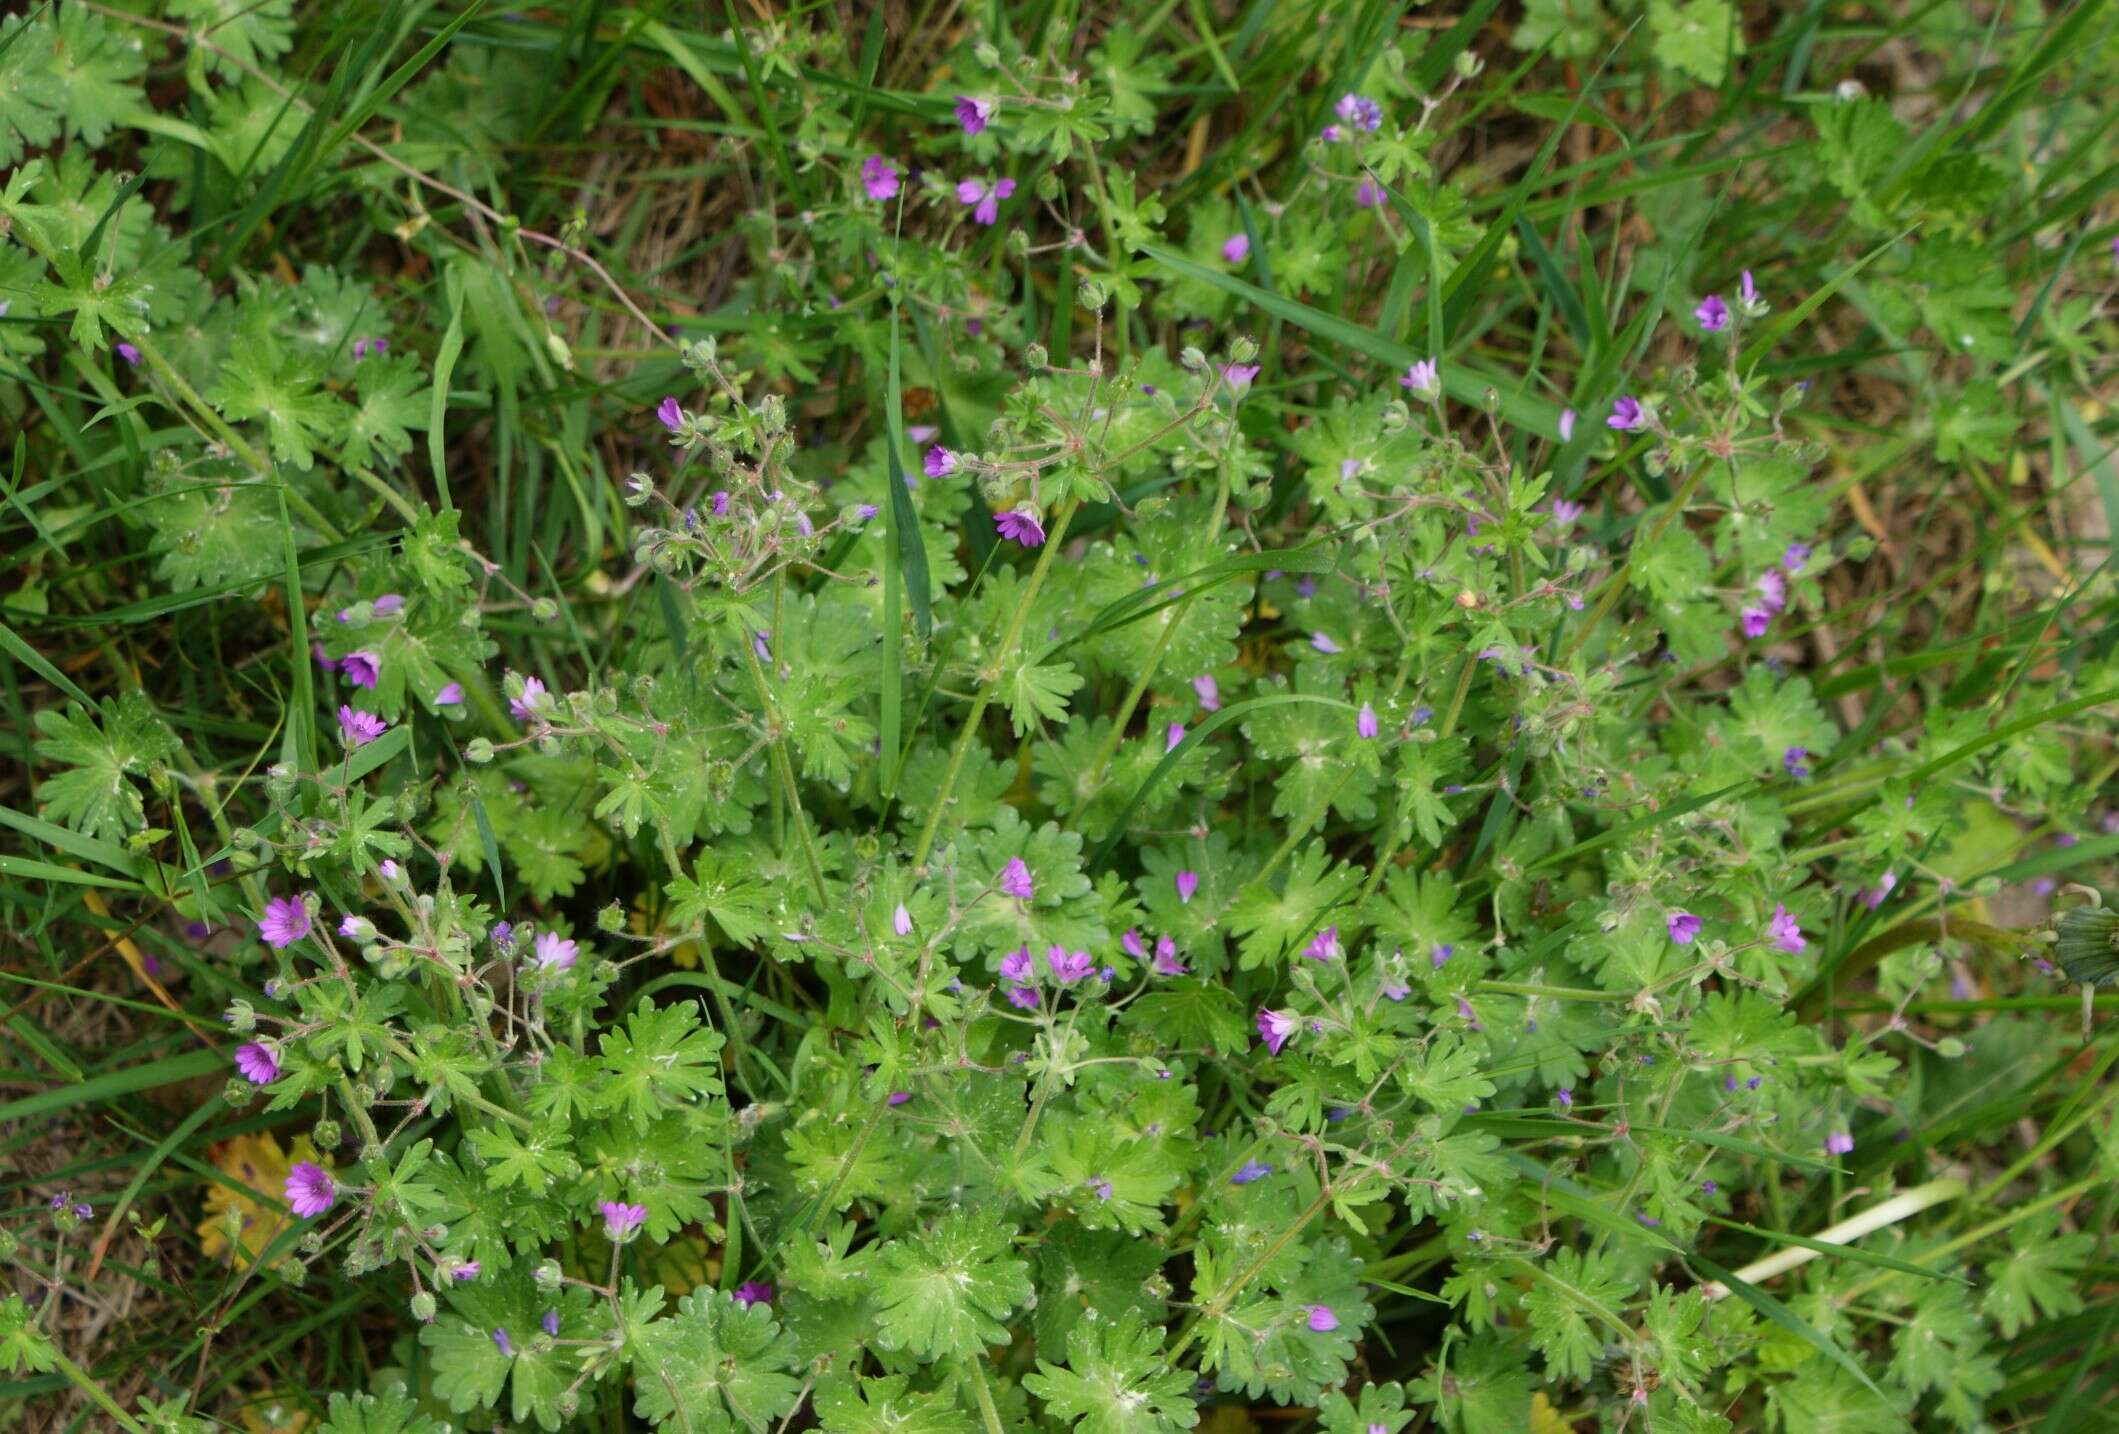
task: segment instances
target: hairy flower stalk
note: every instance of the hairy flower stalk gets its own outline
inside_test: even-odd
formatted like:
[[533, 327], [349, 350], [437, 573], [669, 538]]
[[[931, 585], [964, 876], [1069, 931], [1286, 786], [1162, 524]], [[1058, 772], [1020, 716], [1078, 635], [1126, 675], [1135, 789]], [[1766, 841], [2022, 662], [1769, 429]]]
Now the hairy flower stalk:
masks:
[[1070, 498], [1058, 514], [1012, 612], [996, 652], [984, 669], [970, 709], [963, 720], [947, 766], [909, 863], [916, 876], [923, 873], [970, 743], [976, 736], [1000, 674], [1014, 654], [1031, 607], [1059, 551], [1079, 502]]

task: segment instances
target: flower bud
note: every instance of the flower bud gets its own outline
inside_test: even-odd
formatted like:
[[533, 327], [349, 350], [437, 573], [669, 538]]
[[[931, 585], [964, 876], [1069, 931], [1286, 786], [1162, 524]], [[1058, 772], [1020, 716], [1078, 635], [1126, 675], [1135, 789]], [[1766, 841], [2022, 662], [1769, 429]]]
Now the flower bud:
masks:
[[615, 900], [598, 909], [596, 923], [599, 930], [608, 934], [613, 934], [623, 931], [625, 923], [625, 915], [622, 906]]
[[415, 1319], [423, 1323], [431, 1322], [435, 1318], [437, 1310], [437, 1302], [431, 1291], [421, 1290], [413, 1295], [410, 1302], [410, 1312]]
[[480, 736], [467, 744], [463, 754], [466, 761], [475, 764], [485, 764], [491, 762], [495, 755], [493, 745], [489, 739]]
[[335, 1150], [343, 1140], [343, 1133], [340, 1124], [335, 1120], [325, 1118], [318, 1121], [312, 1129], [312, 1142], [319, 1151]]
[[532, 1269], [531, 1274], [534, 1285], [540, 1290], [548, 1292], [558, 1288], [562, 1279], [562, 1269], [555, 1260], [548, 1259], [541, 1262]]
[[541, 623], [549, 623], [557, 618], [559, 610], [555, 600], [548, 598], [538, 598], [531, 604], [531, 614], [534, 620]]
[[1024, 359], [1026, 367], [1032, 371], [1041, 371], [1049, 366], [1049, 355], [1045, 345], [1038, 343], [1032, 343], [1025, 348]]
[[232, 1032], [238, 1034], [248, 1034], [255, 1030], [256, 1022], [254, 1008], [245, 1000], [238, 999], [232, 1002], [224, 1014], [224, 1020]]
[[654, 485], [648, 474], [636, 472], [629, 476], [625, 485], [625, 501], [627, 506], [636, 508], [645, 505], [654, 495]]

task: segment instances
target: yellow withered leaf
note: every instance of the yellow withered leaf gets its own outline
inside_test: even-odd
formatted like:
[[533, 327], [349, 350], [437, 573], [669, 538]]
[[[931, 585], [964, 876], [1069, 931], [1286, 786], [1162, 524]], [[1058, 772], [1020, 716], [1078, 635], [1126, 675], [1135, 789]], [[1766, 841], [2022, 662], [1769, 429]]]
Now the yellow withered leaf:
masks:
[[306, 1160], [325, 1165], [307, 1137], [296, 1137], [285, 1152], [270, 1132], [260, 1132], [233, 1138], [212, 1147], [212, 1163], [233, 1183], [213, 1183], [207, 1191], [203, 1217], [197, 1229], [204, 1253], [217, 1260], [230, 1252], [230, 1211], [237, 1213], [238, 1240], [249, 1260], [254, 1260], [289, 1223], [282, 1190], [292, 1163]]

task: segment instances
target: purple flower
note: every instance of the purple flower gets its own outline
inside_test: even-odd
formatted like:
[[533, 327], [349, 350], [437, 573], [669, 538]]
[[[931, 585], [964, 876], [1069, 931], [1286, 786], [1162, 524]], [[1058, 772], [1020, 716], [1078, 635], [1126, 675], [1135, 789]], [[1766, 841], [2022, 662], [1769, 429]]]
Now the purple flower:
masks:
[[1055, 945], [1049, 948], [1045, 957], [1046, 966], [1055, 981], [1063, 985], [1068, 985], [1087, 976], [1093, 968], [1093, 961], [1086, 951], [1067, 952], [1063, 946]]
[[1300, 1027], [1296, 1017], [1291, 1013], [1262, 1008], [1256, 1015], [1256, 1024], [1261, 1039], [1268, 1047], [1271, 1053], [1277, 1055], [1287, 1041]]
[[1020, 1009], [1033, 1010], [1038, 1007], [1040, 998], [1036, 988], [1026, 985], [1017, 985], [1009, 988], [1005, 996], [1010, 1004]]
[[895, 165], [880, 155], [868, 155], [860, 166], [860, 180], [867, 197], [874, 201], [886, 201], [896, 196], [900, 190], [899, 174]]
[[1772, 614], [1762, 607], [1746, 607], [1740, 611], [1740, 627], [1744, 636], [1753, 639], [1763, 637], [1771, 626]]
[[1247, 258], [1250, 248], [1250, 240], [1247, 233], [1239, 233], [1225, 240], [1220, 251], [1224, 261], [1237, 265]]
[[684, 425], [684, 415], [678, 400], [672, 396], [665, 396], [656, 409], [656, 417], [666, 430], [674, 434]]
[[1324, 928], [1315, 935], [1305, 948], [1303, 954], [1306, 958], [1327, 964], [1341, 955], [1338, 940], [1338, 929], [1335, 923]]
[[954, 473], [958, 467], [958, 459], [956, 455], [937, 443], [928, 449], [924, 455], [923, 468], [926, 475], [931, 478], [939, 478]]
[[261, 1044], [253, 1042], [242, 1045], [235, 1051], [234, 1064], [241, 1075], [255, 1085], [264, 1086], [276, 1079], [279, 1069], [277, 1061], [270, 1049]]
[[384, 593], [375, 598], [370, 605], [373, 613], [379, 616], [393, 615], [404, 608], [406, 600], [400, 593]]
[[338, 710], [338, 721], [343, 741], [350, 747], [358, 748], [382, 735], [388, 725], [379, 716], [355, 709], [343, 703]]
[[1704, 332], [1719, 332], [1728, 326], [1730, 316], [1728, 308], [1718, 294], [1708, 294], [1695, 309], [1695, 317]]
[[515, 939], [512, 925], [505, 921], [498, 921], [488, 931], [487, 936], [496, 949], [504, 953], [513, 949]]
[[1828, 1133], [1824, 1143], [1825, 1152], [1830, 1156], [1838, 1156], [1851, 1153], [1854, 1149], [1854, 1142], [1850, 1133], [1843, 1131], [1835, 1131]]
[[730, 501], [730, 494], [724, 490], [718, 490], [710, 496], [710, 512], [717, 517], [726, 515]]
[[572, 968], [577, 960], [578, 946], [574, 940], [561, 938], [556, 932], [544, 931], [536, 936], [534, 944], [534, 964], [539, 970], [564, 971]]
[[999, 888], [1005, 895], [1020, 900], [1033, 899], [1034, 891], [1031, 875], [1026, 865], [1020, 857], [1011, 857], [1003, 868], [998, 880]]
[[1171, 723], [1166, 727], [1165, 742], [1165, 753], [1172, 751], [1183, 742], [1185, 735], [1185, 726], [1181, 723]]
[[1800, 571], [1812, 550], [1809, 546], [1801, 543], [1791, 543], [1785, 549], [1781, 559], [1782, 568], [1789, 574], [1794, 574]]
[[878, 505], [865, 503], [858, 505], [856, 510], [857, 520], [865, 522], [874, 518], [879, 511]]
[[448, 1267], [448, 1272], [455, 1281], [466, 1282], [475, 1279], [480, 1272], [481, 1267], [479, 1262], [474, 1260], [459, 1260]]
[[1741, 272], [1739, 288], [1739, 302], [1748, 307], [1758, 304], [1758, 292], [1753, 281], [1752, 273], [1748, 269]]
[[1755, 584], [1761, 595], [1761, 604], [1771, 612], [1778, 613], [1785, 607], [1787, 592], [1785, 578], [1779, 569], [1769, 568], [1760, 574]]
[[495, 1327], [491, 1332], [491, 1337], [497, 1349], [503, 1357], [512, 1357], [514, 1353], [509, 1335], [504, 1327]]
[[527, 722], [538, 719], [547, 694], [546, 685], [538, 678], [533, 676], [524, 679], [521, 695], [510, 700], [509, 711], [519, 721]]
[[911, 1092], [901, 1091], [889, 1093], [886, 1099], [886, 1104], [891, 1107], [900, 1106], [908, 1102], [913, 1098]]
[[554, 1308], [546, 1311], [540, 1319], [540, 1327], [547, 1336], [557, 1338], [560, 1328], [560, 1315], [558, 1309]]
[[1338, 124], [1328, 124], [1321, 129], [1319, 138], [1326, 143], [1337, 143], [1344, 137]]
[[1199, 878], [1196, 872], [1189, 870], [1181, 870], [1175, 874], [1173, 885], [1181, 904], [1188, 904], [1197, 890]]
[[1166, 934], [1157, 940], [1151, 967], [1156, 974], [1168, 977], [1187, 975], [1187, 968], [1178, 960], [1175, 942]]
[[283, 949], [306, 935], [310, 929], [310, 918], [303, 898], [298, 895], [269, 900], [258, 928], [260, 936], [274, 949]]
[[350, 653], [340, 660], [340, 669], [346, 678], [356, 686], [366, 689], [373, 689], [377, 684], [381, 662], [376, 654], [364, 650]]
[[460, 683], [449, 682], [435, 693], [432, 700], [433, 704], [438, 707], [461, 705], [465, 700], [465, 692]]
[[1274, 1166], [1256, 1159], [1247, 1161], [1228, 1179], [1231, 1185], [1244, 1186], [1274, 1174]]
[[1647, 426], [1646, 416], [1638, 400], [1628, 395], [1621, 395], [1614, 401], [1612, 411], [1606, 420], [1607, 426], [1615, 430], [1628, 431], [1639, 431]]
[[386, 338], [356, 338], [351, 347], [353, 359], [358, 362], [371, 354], [381, 356], [387, 353], [390, 341]]
[[1005, 980], [1018, 983], [1028, 982], [1033, 976], [1033, 963], [1026, 946], [1003, 957], [999, 965], [999, 973]]
[[1433, 398], [1440, 393], [1439, 364], [1436, 358], [1414, 361], [1398, 381], [1401, 387], [1427, 398]]
[[1862, 893], [1860, 898], [1868, 909], [1877, 910], [1899, 882], [1894, 872], [1887, 871], [1880, 879], [1877, 887]]
[[1340, 646], [1328, 635], [1320, 630], [1312, 633], [1310, 640], [1310, 644], [1315, 651], [1326, 655], [1335, 655], [1341, 652]]
[[770, 644], [770, 633], [765, 631], [756, 631], [753, 636], [753, 651], [761, 663], [770, 663], [772, 659]]
[[1767, 932], [1769, 938], [1778, 949], [1788, 954], [1797, 954], [1803, 951], [1806, 943], [1796, 920], [1781, 904], [1777, 904], [1769, 921]]
[[1430, 954], [1431, 968], [1440, 969], [1450, 958], [1453, 954], [1454, 948], [1452, 944], [1438, 943], [1431, 946]]
[[1210, 713], [1218, 711], [1221, 706], [1217, 680], [1210, 674], [1203, 674], [1192, 679], [1192, 687], [1202, 709]]
[[1574, 1099], [1571, 1087], [1561, 1086], [1555, 1090], [1555, 1100], [1562, 1109], [1571, 1109]]
[[1307, 1313], [1307, 1327], [1313, 1332], [1324, 1333], [1338, 1329], [1339, 1322], [1331, 1309], [1325, 1305], [1309, 1305]]
[[1256, 364], [1248, 364], [1229, 363], [1222, 368], [1222, 376], [1229, 386], [1232, 392], [1239, 395], [1246, 392], [1261, 370], [1261, 366]]
[[1003, 510], [993, 516], [998, 535], [1002, 540], [1015, 542], [1025, 548], [1038, 547], [1046, 539], [1037, 512], [1027, 507]]
[[739, 1285], [732, 1293], [733, 1300], [746, 1308], [755, 1304], [771, 1305], [774, 1295], [774, 1288], [770, 1283], [759, 1281], [746, 1281]]
[[1563, 408], [1557, 420], [1557, 431], [1560, 441], [1564, 443], [1571, 440], [1574, 429], [1576, 417], [1575, 411], [1570, 408]]
[[599, 1202], [598, 1208], [603, 1217], [606, 1237], [614, 1242], [621, 1242], [629, 1238], [642, 1224], [646, 1218], [647, 1211], [644, 1205], [613, 1201]]
[[1147, 960], [1147, 952], [1137, 931], [1133, 928], [1129, 928], [1122, 934], [1120, 943], [1123, 951], [1137, 960]]
[[137, 367], [141, 360], [141, 353], [133, 344], [120, 340], [115, 346], [116, 353], [131, 367]]
[[892, 926], [895, 934], [902, 937], [910, 934], [913, 928], [912, 918], [906, 906], [901, 902], [895, 906], [892, 918]]
[[989, 182], [968, 179], [957, 183], [956, 192], [960, 204], [974, 206], [973, 217], [979, 225], [990, 226], [997, 222], [999, 202], [1011, 196], [1015, 188], [1015, 181], [1010, 177]]
[[1556, 498], [1551, 505], [1551, 514], [1557, 526], [1564, 527], [1571, 525], [1582, 517], [1586, 509], [1584, 505]]
[[283, 1193], [293, 1213], [299, 1217], [308, 1218], [320, 1215], [331, 1209], [335, 1201], [335, 1186], [329, 1174], [313, 1162], [299, 1161], [292, 1166], [285, 1180]]
[[1670, 941], [1679, 945], [1689, 944], [1696, 938], [1703, 926], [1701, 918], [1683, 909], [1670, 912], [1666, 918], [1666, 930]]
[[1346, 93], [1335, 103], [1334, 112], [1338, 119], [1351, 128], [1366, 132], [1373, 132], [1379, 128], [1382, 122], [1382, 112], [1376, 102], [1367, 97], [1353, 93]]
[[1357, 208], [1375, 208], [1382, 204], [1384, 197], [1384, 190], [1372, 179], [1365, 177], [1357, 183], [1354, 199]]
[[321, 643], [312, 643], [312, 655], [315, 662], [320, 669], [326, 672], [333, 672], [339, 669], [339, 661], [328, 657]]
[[1101, 1201], [1109, 1201], [1114, 1193], [1114, 1187], [1108, 1179], [1094, 1179], [1088, 1182], [1088, 1187], [1097, 1197]]
[[1789, 777], [1799, 780], [1805, 779], [1811, 774], [1807, 762], [1807, 750], [1800, 746], [1792, 746], [1783, 751], [1782, 764]]
[[1377, 716], [1371, 703], [1364, 702], [1358, 712], [1356, 723], [1357, 734], [1361, 739], [1370, 740], [1376, 738], [1380, 730]]
[[996, 101], [960, 95], [955, 98], [954, 113], [966, 136], [976, 136], [985, 130], [997, 107]]

